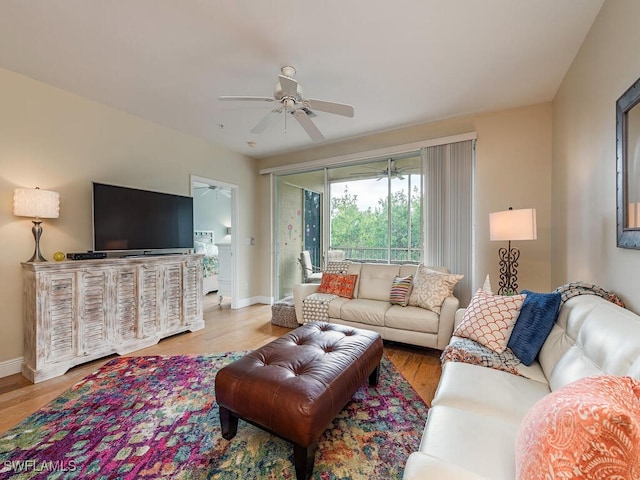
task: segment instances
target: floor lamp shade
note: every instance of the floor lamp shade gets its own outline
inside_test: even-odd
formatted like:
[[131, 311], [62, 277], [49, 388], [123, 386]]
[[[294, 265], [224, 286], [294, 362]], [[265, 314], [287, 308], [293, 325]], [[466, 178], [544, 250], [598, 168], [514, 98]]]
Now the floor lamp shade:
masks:
[[42, 190], [38, 188], [18, 188], [14, 190], [14, 206], [13, 211], [15, 216], [29, 217], [33, 218], [32, 222], [33, 224], [32, 231], [35, 241], [35, 250], [33, 256], [27, 262], [46, 261], [40, 253], [39, 241], [42, 234], [41, 218], [59, 218], [59, 193], [54, 191]]
[[524, 209], [514, 210], [510, 208], [509, 210], [491, 213], [490, 216], [490, 240], [495, 241], [508, 241], [508, 248], [499, 248], [500, 270], [500, 277], [498, 293], [502, 295], [511, 295], [518, 293], [517, 274], [517, 270], [520, 253], [518, 249], [511, 247], [511, 241], [522, 240], [533, 240], [537, 238], [536, 209]]
[[514, 210], [510, 209], [505, 211], [495, 212], [490, 214], [490, 240], [495, 241], [503, 241], [532, 240], [537, 238], [536, 209], [524, 209]]

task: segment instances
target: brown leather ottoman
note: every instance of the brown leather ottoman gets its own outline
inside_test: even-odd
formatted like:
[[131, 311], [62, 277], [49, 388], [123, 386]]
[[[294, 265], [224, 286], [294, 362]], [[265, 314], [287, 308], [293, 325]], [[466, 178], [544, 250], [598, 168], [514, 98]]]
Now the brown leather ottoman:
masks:
[[370, 385], [377, 385], [380, 362], [383, 350], [382, 339], [378, 333], [329, 323], [308, 323], [292, 331], [223, 368], [218, 373], [215, 380], [215, 392], [220, 414], [223, 438], [230, 440], [237, 434], [238, 417], [294, 443], [294, 459], [297, 480], [302, 480], [311, 476], [318, 438], [368, 377]]

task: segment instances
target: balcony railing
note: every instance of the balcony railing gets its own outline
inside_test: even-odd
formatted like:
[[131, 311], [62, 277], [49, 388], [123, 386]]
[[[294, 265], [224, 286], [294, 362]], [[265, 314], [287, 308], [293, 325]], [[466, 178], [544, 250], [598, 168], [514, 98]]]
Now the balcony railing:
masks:
[[391, 259], [388, 258], [389, 253], [389, 249], [384, 247], [359, 247], [337, 246], [330, 247], [336, 250], [344, 250], [346, 259], [357, 262], [376, 263], [420, 263], [421, 259], [421, 247], [411, 248], [391, 248], [390, 253]]

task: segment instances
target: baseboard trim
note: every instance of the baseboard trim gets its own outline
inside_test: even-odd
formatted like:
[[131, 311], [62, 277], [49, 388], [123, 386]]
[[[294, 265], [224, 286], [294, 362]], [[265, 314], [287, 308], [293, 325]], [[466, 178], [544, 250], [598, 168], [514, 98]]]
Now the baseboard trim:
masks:
[[271, 298], [262, 296], [258, 296], [256, 297], [252, 297], [239, 300], [236, 304], [236, 309], [247, 307], [256, 304], [264, 304], [271, 305], [273, 302]]
[[21, 373], [22, 369], [23, 357], [20, 357], [15, 359], [5, 361], [0, 363], [0, 378], [6, 377], [14, 374]]

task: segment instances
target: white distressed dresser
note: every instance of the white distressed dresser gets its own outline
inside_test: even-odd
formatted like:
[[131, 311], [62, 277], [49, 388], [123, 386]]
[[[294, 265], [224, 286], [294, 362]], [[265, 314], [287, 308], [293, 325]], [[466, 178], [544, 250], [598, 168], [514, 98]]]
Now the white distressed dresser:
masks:
[[232, 295], [232, 252], [230, 243], [219, 243], [215, 245], [218, 247], [219, 257], [218, 294], [221, 303], [223, 297], [228, 297]]
[[23, 375], [34, 383], [64, 374], [70, 367], [115, 353], [124, 354], [155, 344], [162, 338], [188, 330], [193, 331], [204, 328], [202, 301], [203, 256], [198, 254], [191, 254], [37, 263], [23, 263], [24, 285], [24, 350]]

